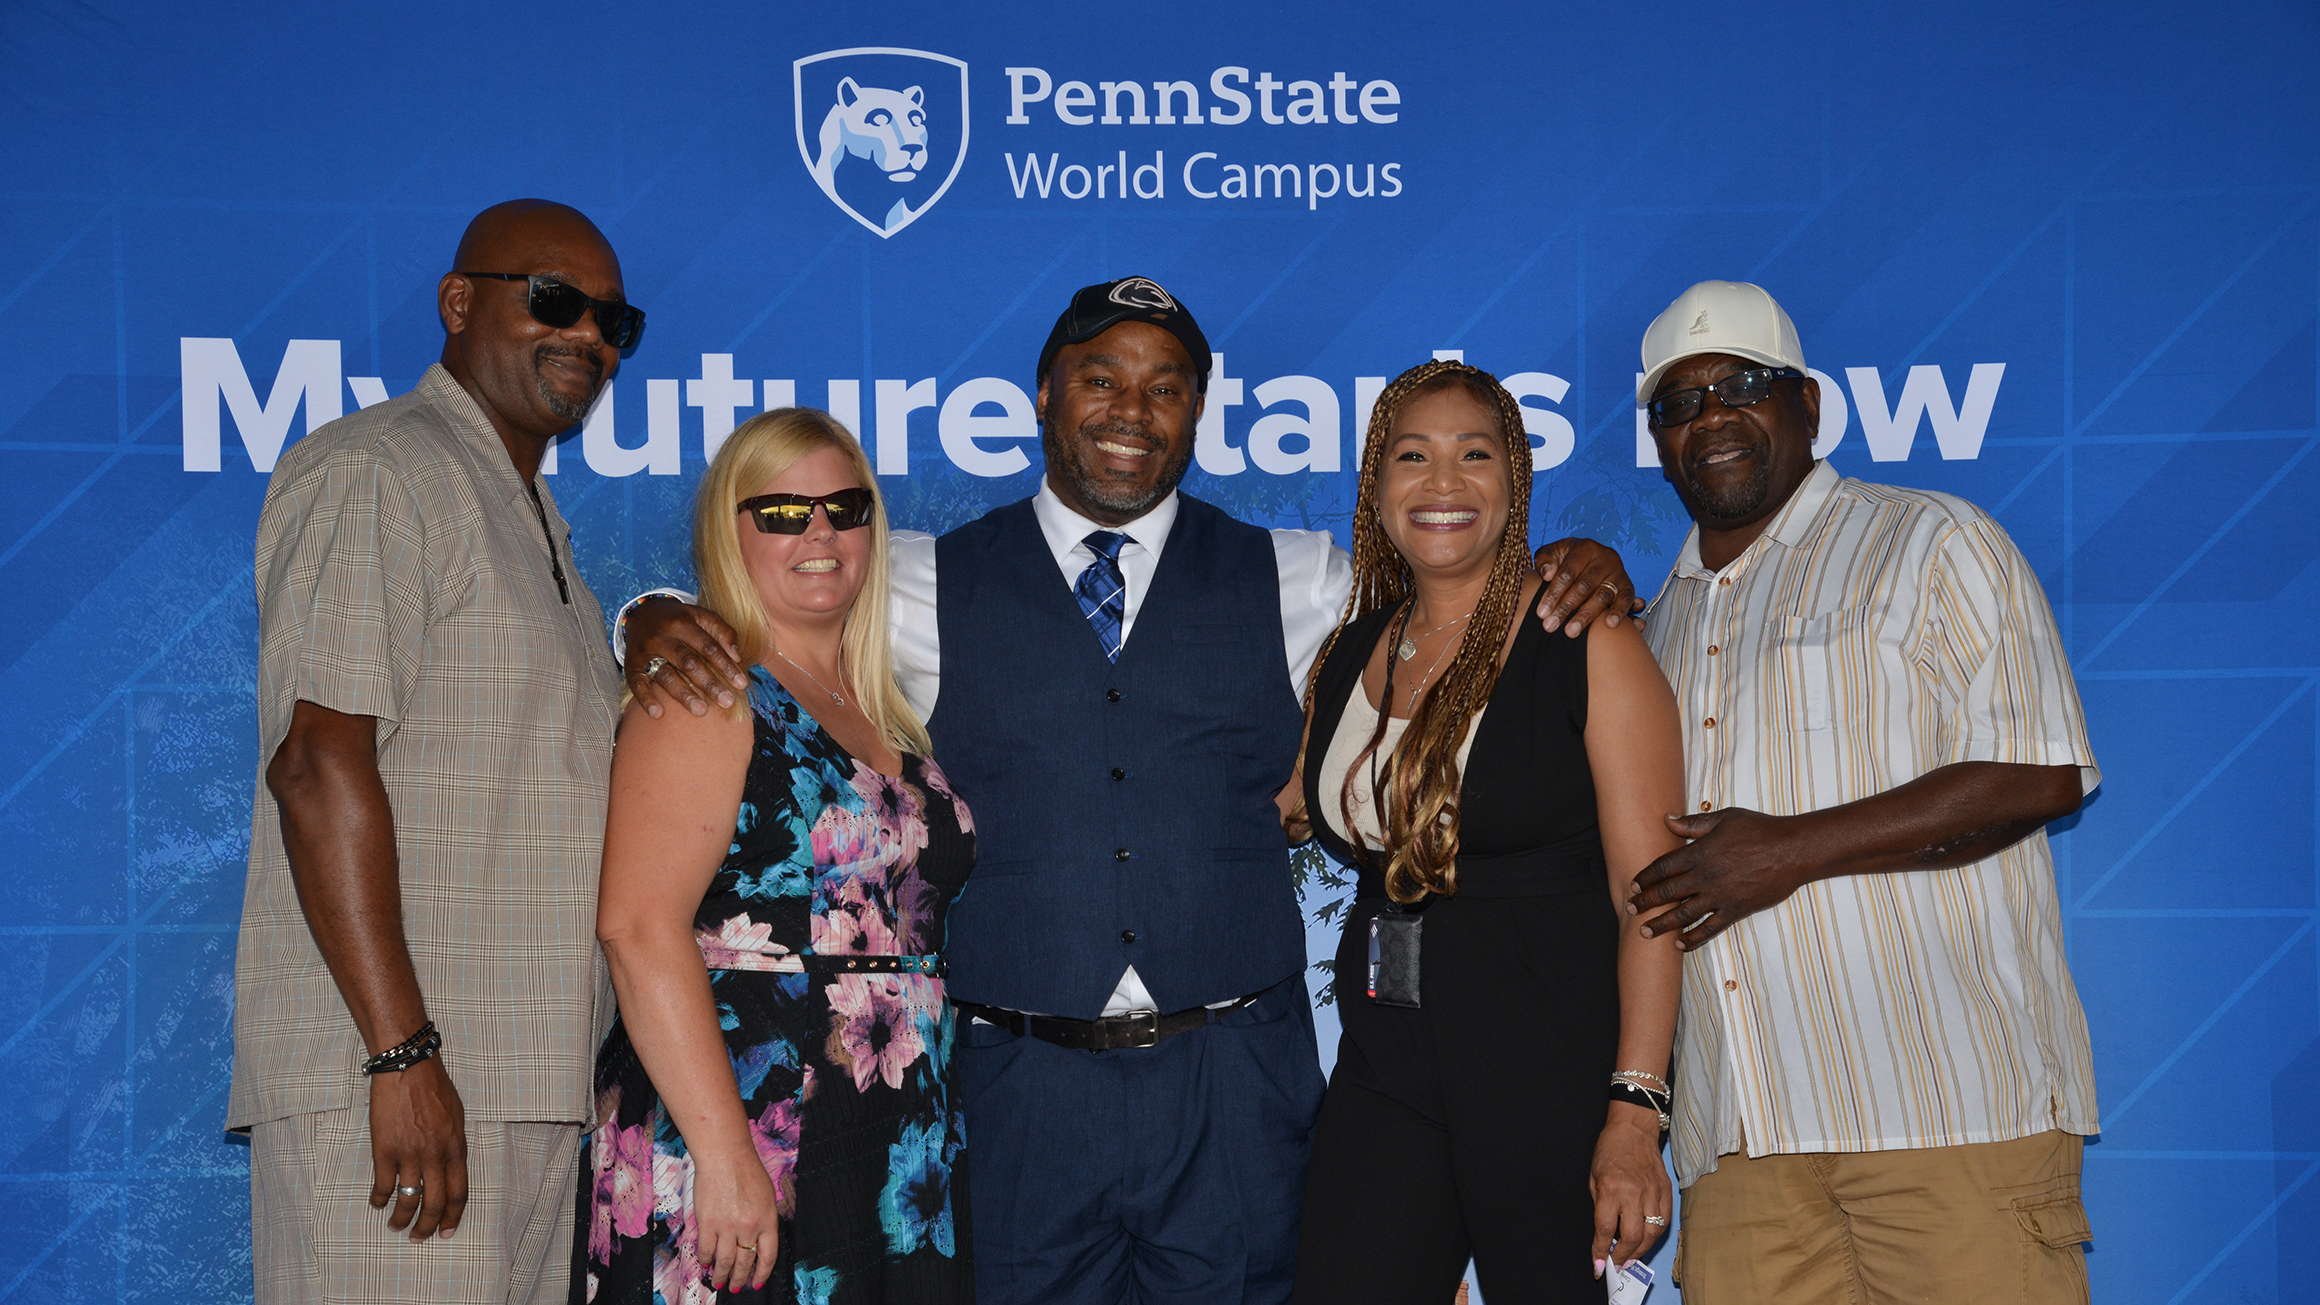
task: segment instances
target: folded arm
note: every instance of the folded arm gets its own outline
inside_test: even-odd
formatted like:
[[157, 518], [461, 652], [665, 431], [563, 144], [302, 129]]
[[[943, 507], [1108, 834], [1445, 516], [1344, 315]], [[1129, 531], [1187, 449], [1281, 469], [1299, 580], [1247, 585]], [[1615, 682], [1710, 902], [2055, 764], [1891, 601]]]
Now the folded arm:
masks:
[[1644, 917], [1644, 936], [1674, 934], [1685, 951], [1698, 946], [1746, 916], [1776, 905], [1808, 882], [1844, 875], [1955, 868], [1991, 857], [2047, 824], [2077, 811], [2082, 797], [2081, 767], [1973, 761], [1944, 766], [1873, 797], [1798, 815], [1776, 816], [1741, 808], [1666, 818], [1668, 829], [1692, 842], [1657, 859], [1638, 877], [1628, 910]]

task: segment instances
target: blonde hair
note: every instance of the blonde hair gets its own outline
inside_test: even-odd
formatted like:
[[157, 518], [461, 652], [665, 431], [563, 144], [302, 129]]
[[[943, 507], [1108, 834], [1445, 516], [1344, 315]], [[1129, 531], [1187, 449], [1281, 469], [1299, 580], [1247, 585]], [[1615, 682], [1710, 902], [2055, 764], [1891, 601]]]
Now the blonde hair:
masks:
[[873, 470], [857, 439], [833, 416], [817, 409], [792, 407], [768, 411], [738, 426], [724, 444], [701, 481], [692, 536], [701, 605], [719, 614], [735, 631], [744, 664], [755, 664], [773, 655], [769, 620], [740, 550], [737, 504], [817, 448], [836, 448], [852, 467], [857, 485], [873, 492], [873, 507], [866, 528], [870, 535], [868, 575], [844, 621], [839, 666], [869, 724], [892, 748], [924, 755], [932, 751], [927, 731], [902, 694], [892, 669], [889, 525]]
[[[1448, 669], [1424, 694], [1378, 779], [1388, 860], [1383, 875], [1388, 897], [1408, 905], [1430, 894], [1455, 896], [1460, 831], [1458, 751], [1476, 711], [1487, 703], [1499, 673], [1499, 652], [1532, 564], [1528, 543], [1532, 464], [1530, 443], [1518, 403], [1493, 375], [1462, 363], [1438, 359], [1406, 371], [1379, 395], [1367, 430], [1352, 528], [1354, 585], [1344, 616], [1315, 659], [1303, 697], [1309, 737], [1318, 675], [1347, 626], [1365, 616], [1409, 601], [1414, 589], [1412, 573], [1384, 529], [1378, 493], [1392, 424], [1411, 400], [1447, 389], [1462, 389], [1494, 415], [1511, 482], [1508, 514], [1485, 591]], [[1387, 703], [1369, 740], [1352, 764], [1338, 799], [1344, 829], [1357, 829], [1352, 816], [1353, 779], [1382, 744], [1391, 708]], [[1287, 821], [1293, 827], [1309, 821], [1301, 797]], [[1351, 841], [1354, 855], [1367, 868], [1372, 859], [1358, 837]], [[1301, 749], [1298, 774], [1311, 760]]]

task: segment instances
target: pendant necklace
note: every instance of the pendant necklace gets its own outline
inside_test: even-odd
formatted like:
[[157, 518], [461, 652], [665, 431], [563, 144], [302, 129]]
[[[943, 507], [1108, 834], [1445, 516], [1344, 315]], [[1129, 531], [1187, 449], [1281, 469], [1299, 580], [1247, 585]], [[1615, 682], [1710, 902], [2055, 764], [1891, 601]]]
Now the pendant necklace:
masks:
[[1456, 644], [1451, 644], [1446, 646], [1420, 677], [1410, 691], [1410, 701], [1408, 710], [1414, 715], [1419, 699], [1430, 682], [1435, 670], [1440, 667], [1444, 659]]
[[844, 696], [838, 692], [830, 689], [807, 669], [782, 653], [777, 647], [774, 651], [777, 656], [804, 674], [819, 688], [828, 695], [836, 706], [843, 707], [847, 704]]
[[[1396, 650], [1399, 659], [1406, 662], [1414, 658], [1418, 650], [1415, 640], [1405, 633]], [[1470, 619], [1472, 611], [1425, 632], [1416, 638], [1428, 638], [1460, 622]]]

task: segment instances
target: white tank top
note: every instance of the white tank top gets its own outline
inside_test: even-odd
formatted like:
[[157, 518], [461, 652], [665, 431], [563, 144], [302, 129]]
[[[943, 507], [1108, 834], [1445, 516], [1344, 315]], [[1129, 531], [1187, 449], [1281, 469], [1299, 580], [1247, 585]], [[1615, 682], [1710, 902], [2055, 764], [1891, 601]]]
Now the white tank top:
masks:
[[[1347, 773], [1377, 725], [1378, 713], [1368, 702], [1362, 681], [1357, 676], [1336, 731], [1321, 762], [1318, 778], [1319, 812], [1314, 813], [1346, 843], [1370, 849], [1383, 849], [1384, 838], [1371, 784], [1371, 766], [1363, 765], [1355, 776], [1350, 803], [1357, 831], [1343, 829], [1340, 799]], [[1408, 719], [1389, 718], [1378, 751], [1378, 771], [1408, 728]], [[1488, 704], [1471, 715], [1456, 761], [1463, 776], [1475, 734]]]

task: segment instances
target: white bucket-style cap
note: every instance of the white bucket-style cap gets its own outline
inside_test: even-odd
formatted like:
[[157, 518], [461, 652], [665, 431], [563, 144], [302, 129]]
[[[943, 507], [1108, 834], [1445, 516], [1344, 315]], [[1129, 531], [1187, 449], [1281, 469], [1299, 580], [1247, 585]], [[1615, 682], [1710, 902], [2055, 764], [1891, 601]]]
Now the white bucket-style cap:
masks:
[[1651, 323], [1643, 338], [1641, 357], [1644, 373], [1637, 392], [1637, 403], [1648, 403], [1666, 369], [1685, 359], [1703, 354], [1727, 354], [1773, 366], [1807, 370], [1798, 334], [1791, 319], [1769, 293], [1755, 284], [1723, 281], [1704, 281], [1690, 287]]

